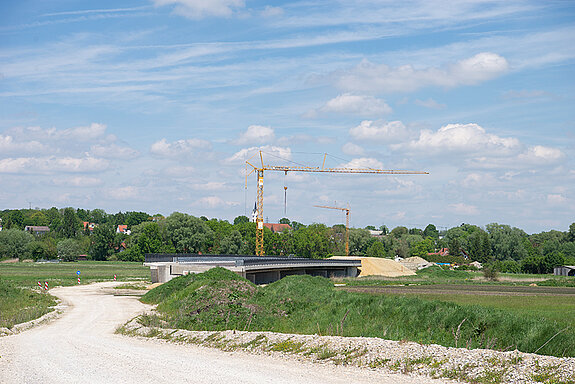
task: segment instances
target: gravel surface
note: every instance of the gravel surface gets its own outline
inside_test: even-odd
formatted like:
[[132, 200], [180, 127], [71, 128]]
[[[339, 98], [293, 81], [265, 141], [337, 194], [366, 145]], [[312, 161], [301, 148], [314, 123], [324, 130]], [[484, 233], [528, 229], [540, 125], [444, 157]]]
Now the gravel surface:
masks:
[[415, 377], [451, 379], [458, 382], [477, 383], [575, 383], [575, 358], [562, 358], [524, 353], [517, 351], [504, 352], [482, 349], [469, 350], [462, 348], [452, 348], [435, 345], [422, 345], [417, 343], [386, 340], [375, 338], [282, 334], [269, 332], [253, 332], [233, 331], [211, 332], [150, 328], [141, 326], [137, 318], [129, 322], [121, 331], [128, 334], [164, 339], [179, 343], [184, 343], [218, 348], [228, 352], [240, 350], [302, 361], [311, 361], [325, 364], [344, 365], [385, 372], [398, 372]]
[[[63, 313], [55, 320], [40, 325], [21, 333], [0, 337], [0, 383], [210, 383], [367, 383], [446, 383], [446, 379], [434, 380], [422, 375], [406, 375], [387, 369], [369, 369], [357, 367], [351, 364], [318, 364], [309, 359], [289, 353], [258, 354], [238, 349], [228, 351], [185, 343], [175, 343], [153, 338], [131, 337], [115, 334], [116, 328], [140, 313], [151, 308], [139, 302], [136, 297], [114, 295], [113, 283], [99, 283], [90, 285], [55, 288], [49, 291], [61, 300]], [[242, 336], [252, 340], [258, 335], [246, 333]], [[269, 337], [289, 337], [270, 333]]]

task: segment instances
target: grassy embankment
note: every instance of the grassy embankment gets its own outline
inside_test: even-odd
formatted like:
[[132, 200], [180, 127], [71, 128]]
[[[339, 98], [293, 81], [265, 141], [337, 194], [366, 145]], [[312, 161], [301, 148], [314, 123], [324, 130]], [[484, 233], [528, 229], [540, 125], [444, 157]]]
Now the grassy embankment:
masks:
[[271, 331], [289, 333], [378, 337], [395, 340], [408, 340], [425, 343], [474, 348], [489, 348], [501, 350], [518, 349], [522, 351], [559, 356], [575, 356], [575, 332], [559, 323], [532, 316], [526, 316], [499, 309], [464, 305], [434, 300], [426, 300], [413, 297], [370, 295], [336, 290], [330, 280], [305, 276], [291, 276], [264, 287], [256, 287], [248, 281], [226, 270], [216, 268], [203, 274], [180, 277], [150, 291], [141, 300], [145, 302], [158, 304], [159, 315], [142, 316], [141, 321], [144, 325], [195, 330], [214, 330], [234, 329], [256, 331]]
[[144, 266], [140, 263], [104, 262], [50, 263], [19, 263], [0, 263], [0, 327], [10, 328], [14, 325], [35, 319], [51, 311], [51, 307], [55, 305], [55, 299], [51, 296], [41, 292], [37, 284], [39, 280], [43, 284], [48, 281], [48, 287], [77, 285], [77, 270], [81, 271], [81, 283], [85, 284], [100, 281], [111, 281], [115, 273], [118, 281], [149, 280], [149, 268]]

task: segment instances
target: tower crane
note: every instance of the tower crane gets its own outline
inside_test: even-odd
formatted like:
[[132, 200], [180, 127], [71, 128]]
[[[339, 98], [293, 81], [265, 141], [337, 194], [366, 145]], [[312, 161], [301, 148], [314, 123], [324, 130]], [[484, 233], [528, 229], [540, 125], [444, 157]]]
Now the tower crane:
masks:
[[347, 212], [346, 213], [346, 222], [345, 243], [345, 255], [349, 257], [349, 217], [350, 211], [349, 204], [347, 208], [337, 207], [314, 205], [314, 207], [339, 210]]
[[[250, 158], [246, 161], [246, 189], [248, 176], [253, 173], [257, 173], [257, 182], [256, 223], [256, 247], [255, 252], [257, 256], [264, 256], [264, 244], [263, 197], [264, 171], [277, 171], [284, 172], [285, 176], [289, 172], [303, 172], [326, 173], [342, 173], [365, 174], [427, 174], [429, 172], [419, 171], [388, 170], [368, 168], [325, 168], [326, 152], [324, 156], [322, 167], [294, 166], [286, 166], [264, 165], [262, 152], [260, 149], [259, 155], [261, 166], [250, 163], [250, 161], [255, 155]], [[248, 173], [247, 171], [249, 165], [253, 169]]]

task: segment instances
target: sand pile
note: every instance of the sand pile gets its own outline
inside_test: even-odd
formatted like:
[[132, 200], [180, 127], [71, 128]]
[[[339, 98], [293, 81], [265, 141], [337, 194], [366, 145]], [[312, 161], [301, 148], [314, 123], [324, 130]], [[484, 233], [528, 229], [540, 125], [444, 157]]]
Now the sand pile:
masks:
[[409, 269], [413, 271], [416, 271], [425, 268], [435, 264], [417, 256], [416, 257], [412, 257], [406, 258], [400, 261], [401, 264]]
[[373, 276], [373, 275], [390, 277], [407, 276], [417, 275], [413, 271], [400, 263], [390, 259], [371, 257], [357, 257], [335, 256], [331, 259], [350, 259], [361, 260], [362, 267], [360, 268], [361, 272], [359, 276]]

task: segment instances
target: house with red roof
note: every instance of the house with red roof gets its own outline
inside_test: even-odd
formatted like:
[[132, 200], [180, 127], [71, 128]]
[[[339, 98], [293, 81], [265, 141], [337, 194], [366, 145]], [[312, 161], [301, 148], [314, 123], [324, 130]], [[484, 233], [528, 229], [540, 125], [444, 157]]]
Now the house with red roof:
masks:
[[289, 224], [271, 223], [263, 223], [264, 227], [269, 229], [274, 233], [280, 233], [284, 231], [284, 230], [291, 229], [291, 227]]
[[124, 234], [129, 235], [131, 234], [131, 230], [129, 230], [127, 225], [118, 225], [117, 230], [116, 228], [116, 233]]

